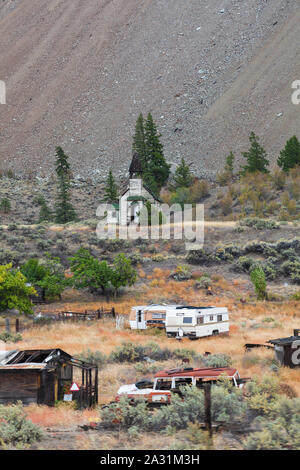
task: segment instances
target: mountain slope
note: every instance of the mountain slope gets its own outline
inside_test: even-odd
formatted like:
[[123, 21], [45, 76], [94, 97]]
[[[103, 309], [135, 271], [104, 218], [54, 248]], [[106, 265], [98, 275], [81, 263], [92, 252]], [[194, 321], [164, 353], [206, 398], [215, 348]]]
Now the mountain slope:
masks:
[[299, 34], [299, 13], [298, 0], [209, 0], [98, 0], [5, 0], [0, 7], [0, 41], [1, 45], [0, 78], [7, 83], [7, 106], [0, 105], [0, 169], [14, 168], [18, 173], [48, 175], [53, 171], [55, 145], [62, 145], [71, 158], [72, 167], [76, 175], [101, 178], [111, 165], [120, 175], [127, 171], [131, 153], [131, 138], [138, 113], [152, 111], [162, 133], [168, 160], [175, 163], [183, 156], [192, 163], [195, 173], [213, 176], [223, 164], [225, 154], [230, 150], [241, 150], [248, 146], [248, 134], [252, 129], [260, 135], [274, 161], [286, 139], [299, 130], [299, 108], [291, 103], [291, 82], [300, 78], [298, 42]]

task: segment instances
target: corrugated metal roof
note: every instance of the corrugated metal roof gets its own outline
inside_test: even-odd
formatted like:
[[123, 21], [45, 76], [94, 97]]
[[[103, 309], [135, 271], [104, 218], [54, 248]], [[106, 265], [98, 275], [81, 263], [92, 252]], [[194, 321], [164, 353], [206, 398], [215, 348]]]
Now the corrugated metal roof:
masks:
[[27, 369], [32, 370], [41, 370], [46, 368], [47, 366], [47, 364], [39, 363], [24, 363], [20, 364], [14, 364], [0, 365], [0, 370], [11, 370], [19, 369], [23, 370]]
[[292, 337], [282, 338], [276, 339], [267, 341], [268, 343], [280, 345], [286, 345], [291, 344], [297, 341], [298, 342], [300, 342], [300, 337], [298, 336], [290, 336]]

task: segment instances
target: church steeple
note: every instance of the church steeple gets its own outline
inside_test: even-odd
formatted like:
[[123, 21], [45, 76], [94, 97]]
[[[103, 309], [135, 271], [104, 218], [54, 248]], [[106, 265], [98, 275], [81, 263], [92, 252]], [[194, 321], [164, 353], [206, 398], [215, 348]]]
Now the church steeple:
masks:
[[131, 164], [129, 170], [130, 179], [138, 178], [142, 178], [143, 172], [143, 167], [141, 159], [138, 153], [136, 152], [134, 152]]

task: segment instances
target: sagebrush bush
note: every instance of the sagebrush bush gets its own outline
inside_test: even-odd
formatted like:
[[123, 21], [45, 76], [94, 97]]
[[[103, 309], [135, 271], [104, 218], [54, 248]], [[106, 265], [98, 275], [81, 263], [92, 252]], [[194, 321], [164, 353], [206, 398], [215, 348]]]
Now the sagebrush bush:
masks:
[[97, 366], [99, 367], [103, 367], [107, 362], [107, 357], [100, 351], [91, 351], [89, 348], [87, 351], [83, 351], [77, 358], [81, 360]]
[[0, 405], [0, 447], [4, 448], [7, 446], [20, 446], [33, 443], [34, 442], [41, 439], [43, 434], [41, 428], [34, 424], [28, 419], [22, 405], [19, 401], [18, 404], [7, 407]]
[[6, 331], [4, 331], [4, 332], [0, 334], [0, 341], [2, 341], [6, 343], [10, 342], [15, 343], [22, 340], [23, 339], [21, 334], [20, 333], [14, 334], [10, 332]]
[[272, 403], [268, 418], [260, 418], [255, 421], [260, 430], [251, 434], [244, 440], [243, 445], [245, 450], [300, 450], [300, 398], [289, 399], [285, 397], [281, 397], [277, 401]]

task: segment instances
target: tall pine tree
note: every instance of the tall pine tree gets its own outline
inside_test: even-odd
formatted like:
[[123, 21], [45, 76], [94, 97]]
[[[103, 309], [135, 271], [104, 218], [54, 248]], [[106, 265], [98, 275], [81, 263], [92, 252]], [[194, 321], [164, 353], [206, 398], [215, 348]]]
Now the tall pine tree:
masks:
[[116, 185], [114, 177], [111, 170], [110, 169], [109, 174], [106, 183], [105, 190], [104, 201], [112, 203], [118, 201], [118, 192], [117, 185]]
[[242, 152], [243, 157], [247, 159], [247, 165], [243, 167], [243, 173], [252, 173], [256, 172], [269, 173], [267, 167], [269, 163], [265, 149], [259, 144], [259, 139], [254, 132], [251, 132], [249, 140], [250, 140], [251, 146], [248, 152]]
[[141, 159], [144, 169], [146, 168], [147, 158], [146, 142], [145, 131], [145, 126], [144, 119], [142, 113], [138, 116], [138, 118], [136, 124], [135, 133], [133, 137], [133, 153], [136, 151]]
[[71, 177], [70, 166], [68, 160], [68, 156], [66, 155], [61, 147], [56, 147], [56, 153], [57, 157], [56, 162], [56, 171], [58, 179], [58, 188], [57, 201], [55, 207], [55, 221], [62, 224], [67, 223], [76, 219], [76, 214], [74, 209], [71, 203], [71, 193], [70, 189]]
[[155, 181], [159, 191], [169, 177], [170, 171], [170, 165], [168, 165], [165, 159], [163, 151], [163, 145], [160, 140], [161, 135], [158, 133], [157, 128], [153, 120], [151, 113], [149, 113], [145, 124], [145, 131], [146, 153], [146, 161], [145, 184], [148, 182], [150, 174]]
[[281, 167], [283, 171], [287, 172], [292, 168], [293, 168], [298, 165], [300, 165], [300, 145], [299, 141], [296, 136], [292, 136], [287, 142], [284, 149], [280, 152], [280, 155], [277, 162], [279, 167]]

